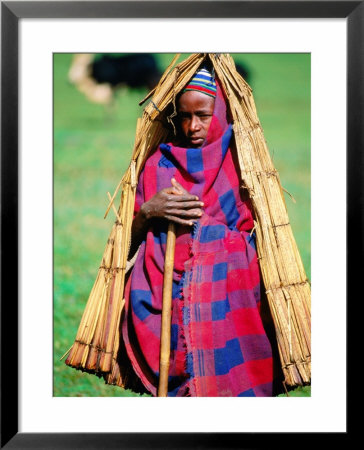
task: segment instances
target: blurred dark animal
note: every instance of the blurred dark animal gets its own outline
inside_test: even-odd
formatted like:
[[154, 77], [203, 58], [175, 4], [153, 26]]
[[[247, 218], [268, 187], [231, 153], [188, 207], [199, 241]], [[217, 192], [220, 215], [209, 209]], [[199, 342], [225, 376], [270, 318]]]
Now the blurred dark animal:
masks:
[[161, 77], [161, 73], [158, 68], [156, 60], [153, 55], [144, 53], [132, 54], [120, 57], [105, 55], [95, 61], [91, 65], [91, 77], [95, 79], [98, 83], [109, 83], [114, 87], [122, 84], [132, 88], [147, 87], [150, 91], [155, 87]]
[[150, 54], [143, 53], [133, 54], [114, 56], [105, 54], [96, 59], [93, 54], [75, 54], [68, 75], [69, 81], [75, 85], [90, 101], [107, 105], [112, 103], [115, 91], [121, 87], [153, 89], [159, 81], [161, 74], [154, 56]]
[[250, 73], [247, 67], [244, 65], [240, 63], [237, 63], [235, 64], [237, 72], [239, 73], [248, 84], [250, 84]]

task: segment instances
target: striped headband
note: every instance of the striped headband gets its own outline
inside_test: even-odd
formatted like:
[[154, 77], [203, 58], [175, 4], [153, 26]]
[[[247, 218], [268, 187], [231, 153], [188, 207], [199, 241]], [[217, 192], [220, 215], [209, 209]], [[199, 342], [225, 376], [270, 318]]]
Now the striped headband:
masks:
[[183, 90], [183, 92], [189, 91], [193, 90], [198, 91], [215, 98], [216, 96], [216, 84], [215, 80], [212, 75], [208, 70], [204, 69], [200, 69], [194, 76]]

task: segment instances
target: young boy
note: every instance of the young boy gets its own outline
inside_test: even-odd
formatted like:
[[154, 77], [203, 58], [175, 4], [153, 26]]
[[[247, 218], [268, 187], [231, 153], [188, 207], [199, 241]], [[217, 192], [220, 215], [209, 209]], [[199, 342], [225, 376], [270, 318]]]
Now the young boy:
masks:
[[135, 373], [145, 388], [153, 395], [157, 395], [164, 261], [168, 220], [177, 224], [173, 284], [171, 350], [168, 396], [272, 396], [273, 366], [271, 347], [260, 318], [260, 281], [254, 236], [251, 232], [254, 226], [249, 199], [244, 198], [240, 188], [241, 184], [233, 150], [234, 140], [225, 100], [217, 79], [205, 68], [198, 71], [177, 99], [178, 134], [175, 142], [161, 144], [149, 157], [139, 178], [136, 197], [130, 258], [139, 248], [135, 263], [125, 288], [125, 309], [122, 321], [122, 338], [127, 356]]

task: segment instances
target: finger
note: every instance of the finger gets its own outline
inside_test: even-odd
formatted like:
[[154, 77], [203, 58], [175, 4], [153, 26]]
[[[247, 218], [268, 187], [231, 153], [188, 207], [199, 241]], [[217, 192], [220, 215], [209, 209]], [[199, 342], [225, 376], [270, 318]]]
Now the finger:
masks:
[[194, 221], [190, 220], [183, 219], [177, 216], [169, 215], [167, 215], [164, 217], [170, 221], [174, 222], [178, 224], [189, 226], [192, 226]]
[[166, 206], [167, 209], [171, 209], [186, 210], [196, 209], [200, 211], [202, 211], [203, 205], [204, 207], [203, 202], [190, 201], [180, 202], [175, 202], [173, 201], [168, 203]]
[[[182, 193], [184, 194], [191, 195], [181, 184], [177, 182], [175, 178], [171, 178], [171, 181], [172, 185]], [[196, 195], [196, 200], [198, 200], [198, 198]]]
[[200, 217], [201, 216], [205, 213], [204, 212], [201, 208], [196, 208], [192, 209], [186, 210], [189, 214]]
[[176, 188], [183, 193], [188, 193], [188, 192], [180, 183], [179, 184], [175, 178], [171, 178], [171, 184]]
[[201, 217], [203, 213], [200, 209], [187, 210], [183, 209], [170, 209], [172, 210], [168, 210], [168, 214], [175, 215], [173, 216], [178, 216], [184, 218], [188, 218], [192, 219]]
[[172, 202], [184, 203], [185, 202], [191, 202], [196, 204], [196, 206], [203, 206], [203, 202], [200, 202], [198, 198], [196, 196], [188, 194], [183, 194], [176, 196], [177, 195], [171, 196], [170, 194], [169, 199]]
[[165, 188], [161, 191], [164, 192], [166, 194], [171, 195], [169, 194], [176, 195], [180, 196], [180, 195], [184, 193], [182, 192], [177, 188], [173, 186], [171, 187]]

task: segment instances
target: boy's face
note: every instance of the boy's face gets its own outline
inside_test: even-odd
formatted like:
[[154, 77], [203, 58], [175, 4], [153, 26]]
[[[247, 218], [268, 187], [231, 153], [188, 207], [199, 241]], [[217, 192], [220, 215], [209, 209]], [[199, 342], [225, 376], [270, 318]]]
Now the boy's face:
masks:
[[195, 91], [187, 91], [181, 95], [178, 101], [177, 108], [178, 116], [180, 125], [187, 144], [189, 147], [196, 148], [201, 147], [206, 138], [211, 120], [213, 115], [215, 99], [205, 94]]

